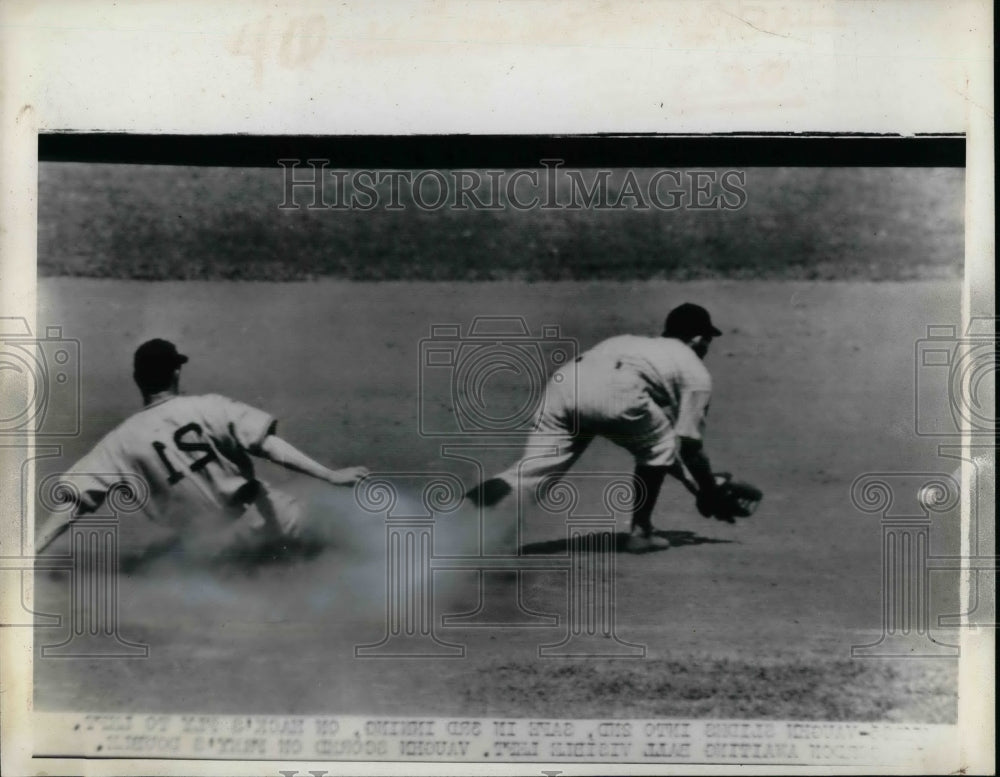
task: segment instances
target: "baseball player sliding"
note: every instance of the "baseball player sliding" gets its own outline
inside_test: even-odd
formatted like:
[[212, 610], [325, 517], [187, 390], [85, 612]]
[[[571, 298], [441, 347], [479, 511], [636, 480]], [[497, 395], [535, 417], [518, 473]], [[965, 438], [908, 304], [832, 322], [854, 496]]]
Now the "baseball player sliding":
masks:
[[262, 457], [290, 469], [336, 485], [351, 486], [369, 473], [363, 466], [331, 471], [275, 435], [276, 421], [270, 414], [219, 395], [186, 396], [179, 391], [180, 367], [189, 360], [173, 344], [160, 338], [143, 343], [134, 354], [134, 379], [143, 396], [144, 407], [104, 437], [70, 472], [75, 505], [68, 516], [54, 516], [38, 538], [37, 551], [42, 552], [78, 518], [96, 510], [123, 475], [139, 475], [149, 487], [149, 498], [143, 510], [149, 519], [181, 535], [194, 534], [223, 551], [238, 551], [299, 536], [304, 509], [299, 500], [268, 486], [255, 476], [252, 456]]
[[494, 506], [518, 488], [534, 493], [539, 486], [550, 484], [567, 472], [596, 436], [604, 437], [628, 450], [635, 458], [632, 528], [626, 549], [634, 553], [668, 548], [670, 542], [656, 533], [650, 517], [667, 473], [681, 480], [696, 496], [700, 513], [731, 521], [734, 515], [750, 515], [761, 498], [760, 492], [747, 484], [730, 482], [728, 475], [714, 474], [703, 446], [703, 436], [712, 388], [711, 378], [703, 362], [713, 339], [721, 335], [704, 308], [687, 302], [669, 311], [661, 338], [625, 335], [608, 338], [555, 372], [548, 382], [542, 405], [522, 459], [506, 471], [472, 488], [466, 496], [479, 506]]

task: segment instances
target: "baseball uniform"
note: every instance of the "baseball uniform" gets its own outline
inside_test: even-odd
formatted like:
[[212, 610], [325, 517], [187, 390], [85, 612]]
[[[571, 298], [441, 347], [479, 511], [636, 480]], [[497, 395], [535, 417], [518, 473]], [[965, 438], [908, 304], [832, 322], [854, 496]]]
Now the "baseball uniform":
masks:
[[79, 489], [81, 506], [88, 512], [97, 509], [120, 474], [135, 473], [148, 484], [149, 496], [143, 511], [152, 521], [178, 531], [200, 531], [220, 527], [238, 517], [243, 522], [249, 535], [295, 535], [302, 512], [299, 503], [288, 495], [268, 487], [255, 476], [251, 453], [257, 452], [265, 438], [274, 431], [277, 422], [270, 414], [218, 394], [196, 396], [174, 395], [147, 406], [108, 434], [71, 469], [72, 481]]
[[603, 436], [633, 453], [637, 466], [667, 467], [677, 462], [677, 436], [702, 439], [712, 389], [710, 375], [698, 355], [685, 343], [675, 338], [622, 335], [602, 341], [570, 364], [564, 366], [552, 376], [522, 460], [498, 476], [511, 486], [534, 490], [545, 478], [562, 476], [585, 451], [594, 436]]

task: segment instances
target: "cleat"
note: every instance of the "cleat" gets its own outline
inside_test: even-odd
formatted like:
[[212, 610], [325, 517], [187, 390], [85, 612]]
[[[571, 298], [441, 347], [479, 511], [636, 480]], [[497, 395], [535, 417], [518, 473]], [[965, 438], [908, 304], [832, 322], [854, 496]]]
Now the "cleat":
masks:
[[491, 507], [495, 505], [511, 493], [512, 487], [504, 480], [500, 478], [491, 478], [475, 486], [466, 493], [464, 497], [476, 505], [482, 507]]
[[643, 553], [647, 552], [665, 550], [670, 547], [670, 543], [667, 539], [656, 534], [655, 529], [645, 530], [639, 527], [635, 527], [627, 541], [626, 550], [631, 553]]

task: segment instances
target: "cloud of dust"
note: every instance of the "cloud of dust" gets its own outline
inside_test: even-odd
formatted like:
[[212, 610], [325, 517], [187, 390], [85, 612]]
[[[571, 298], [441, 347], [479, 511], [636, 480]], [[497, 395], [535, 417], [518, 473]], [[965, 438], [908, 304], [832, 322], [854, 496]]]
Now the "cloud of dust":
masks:
[[[384, 514], [368, 513], [359, 506], [351, 489], [330, 487], [317, 483], [296, 481], [281, 488], [306, 503], [306, 533], [319, 541], [306, 553], [284, 558], [242, 559], [221, 563], [210, 561], [194, 540], [121, 572], [119, 583], [122, 621], [148, 622], [153, 618], [166, 624], [195, 628], [211, 624], [336, 623], [361, 628], [366, 636], [380, 637], [385, 619], [387, 588], [387, 527]], [[453, 512], [433, 516], [434, 552], [441, 555], [478, 555], [481, 551], [514, 553], [511, 523], [490, 515], [481, 541], [479, 510], [466, 503]], [[437, 612], [454, 611], [453, 602], [467, 600], [469, 573], [431, 573]], [[418, 496], [399, 489], [394, 515], [425, 515]]]

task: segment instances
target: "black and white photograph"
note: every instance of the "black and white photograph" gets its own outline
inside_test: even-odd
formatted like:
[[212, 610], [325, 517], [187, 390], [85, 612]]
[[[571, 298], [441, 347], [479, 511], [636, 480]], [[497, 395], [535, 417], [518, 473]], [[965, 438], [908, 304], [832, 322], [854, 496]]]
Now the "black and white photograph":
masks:
[[[995, 371], [992, 205], [983, 206], [982, 140], [951, 114], [937, 120], [895, 104], [900, 127], [810, 123], [799, 132], [777, 131], [740, 99], [741, 83], [784, 85], [793, 56], [762, 61], [728, 77], [732, 108], [752, 122], [723, 132], [707, 118], [696, 132], [681, 119], [631, 124], [622, 116], [560, 126], [507, 115], [489, 132], [439, 106], [439, 130], [414, 122], [374, 132], [350, 104], [336, 121], [337, 89], [278, 123], [240, 123], [118, 124], [63, 101], [54, 124], [27, 104], [3, 131], [34, 155], [8, 177], [34, 194], [8, 211], [31, 228], [5, 231], [0, 343], [5, 701], [5, 773], [307, 774], [370, 773], [650, 774], [754, 768], [788, 773], [992, 771], [993, 715]], [[387, 68], [397, 86], [417, 79], [394, 69], [403, 53], [442, 69], [445, 47], [359, 10], [355, 22], [321, 6], [213, 16], [251, 104], [287, 79]], [[727, 41], [729, 55], [762, 34], [786, 48], [858, 19], [830, 3], [769, 33], [775, 7], [718, 5], [693, 57]], [[62, 41], [46, 54], [59, 62], [100, 35], [129, 36], [126, 59], [143, 40], [194, 40], [193, 27], [127, 28], [134, 10], [108, 17], [46, 32], [36, 12], [29, 37]], [[492, 39], [535, 45], [508, 10], [455, 10], [498, 23]], [[527, 60], [578, 93], [628, 88], [544, 70], [553, 48]], [[650, 65], [669, 56], [643, 39], [634, 52]], [[571, 43], [584, 57], [591, 23], [580, 22]], [[918, 3], [921, 30], [935, 13]], [[547, 19], [543, 3], [520, 18]], [[368, 109], [391, 111], [376, 93]]]

